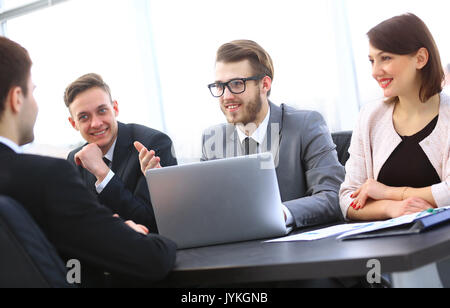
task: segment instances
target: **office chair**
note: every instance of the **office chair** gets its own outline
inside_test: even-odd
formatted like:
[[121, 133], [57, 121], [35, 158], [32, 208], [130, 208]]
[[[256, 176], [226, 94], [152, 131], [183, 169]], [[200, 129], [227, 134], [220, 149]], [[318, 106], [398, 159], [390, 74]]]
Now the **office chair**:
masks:
[[44, 234], [25, 209], [15, 201], [5, 196], [0, 196], [0, 288], [39, 288], [70, 287], [66, 280], [66, 269], [62, 261], [54, 248], [47, 239]]
[[352, 131], [344, 131], [340, 132], [332, 133], [332, 139], [336, 146], [336, 150], [338, 155], [339, 162], [344, 166], [349, 158], [350, 154], [349, 156], [348, 150], [350, 146], [352, 135]]

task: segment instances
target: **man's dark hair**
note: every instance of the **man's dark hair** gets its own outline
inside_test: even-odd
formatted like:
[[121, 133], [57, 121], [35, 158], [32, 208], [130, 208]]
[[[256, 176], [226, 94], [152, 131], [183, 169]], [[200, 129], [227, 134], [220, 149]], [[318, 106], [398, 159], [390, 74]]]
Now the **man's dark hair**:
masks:
[[[414, 14], [410, 13], [393, 17], [381, 23], [370, 30], [367, 34], [371, 45], [380, 50], [391, 53], [401, 55], [411, 55], [416, 53], [422, 48], [426, 48], [429, 54], [429, 61], [421, 71], [422, 83], [420, 90], [420, 98], [422, 102], [425, 102], [433, 96], [441, 92], [443, 87], [443, 82], [445, 77], [438, 48], [432, 35], [428, 28], [423, 21]], [[392, 101], [396, 102], [399, 98], [393, 98]]]
[[31, 71], [32, 62], [28, 53], [27, 50], [15, 42], [5, 37], [0, 36], [0, 119], [5, 111], [5, 103], [11, 89], [19, 86], [22, 90], [23, 94], [26, 95], [28, 91], [27, 84]]

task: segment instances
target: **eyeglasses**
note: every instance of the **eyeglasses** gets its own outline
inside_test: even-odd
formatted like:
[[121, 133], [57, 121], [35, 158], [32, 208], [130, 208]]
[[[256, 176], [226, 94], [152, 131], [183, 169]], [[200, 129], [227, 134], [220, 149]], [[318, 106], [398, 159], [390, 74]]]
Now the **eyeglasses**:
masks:
[[259, 76], [255, 76], [247, 78], [236, 78], [229, 81], [225, 83], [218, 82], [207, 85], [212, 95], [217, 98], [222, 97], [225, 91], [225, 87], [227, 87], [231, 93], [236, 94], [240, 94], [245, 92], [246, 90], [246, 82], [248, 81], [255, 80], [260, 80], [266, 76], [264, 75], [257, 75]]

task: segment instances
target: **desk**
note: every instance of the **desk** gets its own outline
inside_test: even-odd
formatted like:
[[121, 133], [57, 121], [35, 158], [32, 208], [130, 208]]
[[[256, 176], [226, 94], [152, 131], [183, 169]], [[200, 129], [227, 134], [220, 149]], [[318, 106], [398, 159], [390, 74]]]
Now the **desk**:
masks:
[[297, 242], [265, 243], [261, 240], [182, 250], [178, 251], [177, 256], [176, 267], [164, 283], [170, 286], [182, 287], [224, 284], [285, 281], [334, 277], [361, 276], [365, 277], [371, 268], [367, 266], [368, 260], [375, 259], [380, 261], [382, 273], [388, 273], [409, 272], [450, 257], [450, 225], [446, 225], [434, 230], [417, 235], [347, 241], [339, 241], [334, 237], [311, 242]]

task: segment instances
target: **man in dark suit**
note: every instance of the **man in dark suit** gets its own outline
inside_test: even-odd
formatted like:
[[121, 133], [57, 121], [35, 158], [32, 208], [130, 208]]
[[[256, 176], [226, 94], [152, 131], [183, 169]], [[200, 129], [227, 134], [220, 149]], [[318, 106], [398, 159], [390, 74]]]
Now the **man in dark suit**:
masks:
[[[27, 51], [17, 43], [0, 36], [0, 194], [11, 197], [23, 205], [61, 255], [68, 259], [78, 259], [81, 263], [82, 274], [88, 268], [101, 275], [106, 271], [112, 274], [140, 280], [153, 281], [162, 279], [174, 267], [176, 246], [173, 242], [158, 235], [146, 235], [145, 228], [113, 216], [113, 212], [100, 204], [92, 193], [88, 191], [77, 172], [67, 161], [63, 160], [33, 155], [22, 154], [20, 146], [32, 142], [34, 138], [33, 130], [38, 110], [37, 104], [33, 96], [34, 86], [31, 77], [31, 61]], [[87, 276], [81, 276], [81, 284], [93, 286]]]
[[218, 98], [220, 107], [226, 118], [228, 123], [215, 126], [204, 131], [202, 142], [202, 160], [210, 160], [271, 151], [275, 162], [276, 170], [287, 226], [304, 227], [335, 222], [343, 220], [340, 210], [338, 196], [339, 189], [344, 177], [344, 169], [338, 160], [333, 141], [324, 119], [318, 112], [302, 111], [283, 105], [279, 107], [269, 101], [274, 71], [272, 60], [267, 52], [254, 41], [240, 40], [225, 44], [218, 49], [216, 63], [216, 81], [208, 86], [212, 95]]
[[144, 155], [147, 148], [152, 149], [151, 153], [160, 165], [165, 166], [177, 165], [177, 161], [173, 154], [172, 141], [168, 136], [156, 130], [138, 124], [124, 124], [116, 120], [119, 110], [117, 101], [112, 101], [110, 88], [98, 74], [87, 74], [79, 78], [68, 86], [65, 92], [65, 103], [70, 112], [69, 122], [81, 135], [88, 144], [74, 150], [68, 155], [68, 161], [77, 167], [89, 189], [97, 194], [100, 202], [125, 219], [129, 219], [146, 226], [153, 232], [158, 232], [145, 177], [141, 168], [139, 157], [134, 148], [134, 142], [140, 154]]

